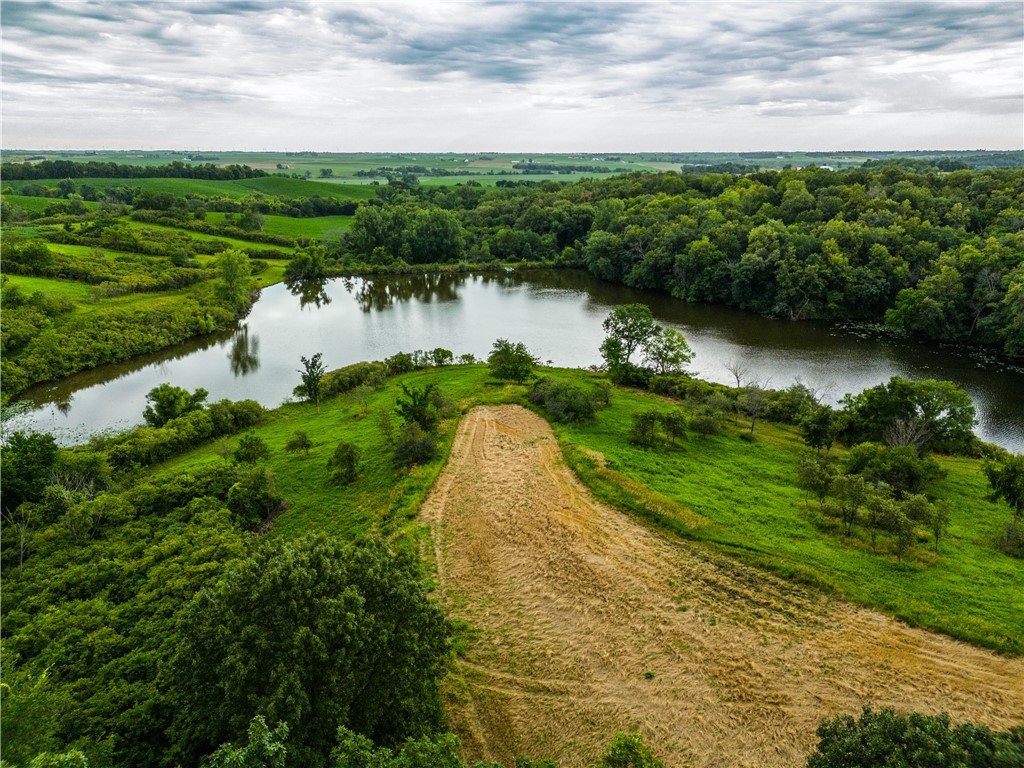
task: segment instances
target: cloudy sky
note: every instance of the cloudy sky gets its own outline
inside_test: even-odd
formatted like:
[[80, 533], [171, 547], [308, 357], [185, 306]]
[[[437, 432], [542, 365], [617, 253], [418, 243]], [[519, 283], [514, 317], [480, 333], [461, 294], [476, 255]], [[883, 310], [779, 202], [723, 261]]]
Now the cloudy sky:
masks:
[[1024, 139], [1024, 2], [845, 1], [713, 2], [391, 2], [304, 0], [209, 2], [60, 2], [3, 0], [0, 4], [2, 35], [2, 147], [7, 148], [100, 148], [364, 151], [717, 151], [772, 149], [1021, 149]]

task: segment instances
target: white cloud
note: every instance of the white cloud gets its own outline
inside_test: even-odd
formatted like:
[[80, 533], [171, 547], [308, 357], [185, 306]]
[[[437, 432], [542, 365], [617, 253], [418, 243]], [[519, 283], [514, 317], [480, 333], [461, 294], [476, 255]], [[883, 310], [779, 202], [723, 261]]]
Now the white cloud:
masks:
[[1019, 2], [744, 2], [740, 3], [272, 2], [7, 2], [3, 6], [3, 134], [6, 147], [112, 147], [364, 150], [696, 150], [774, 148], [1020, 148], [1024, 85], [1021, 32], [1024, 8]]

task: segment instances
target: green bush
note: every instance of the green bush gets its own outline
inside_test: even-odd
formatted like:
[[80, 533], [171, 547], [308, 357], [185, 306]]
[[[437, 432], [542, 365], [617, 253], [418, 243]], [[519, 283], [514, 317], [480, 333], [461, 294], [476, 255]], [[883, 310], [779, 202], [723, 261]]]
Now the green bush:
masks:
[[984, 726], [965, 724], [952, 727], [948, 714], [930, 716], [912, 712], [906, 715], [896, 714], [891, 708], [874, 712], [870, 706], [865, 706], [859, 719], [844, 715], [822, 721], [816, 730], [820, 741], [807, 761], [807, 768], [975, 768], [1016, 768], [1024, 763], [1024, 726], [1017, 726], [1006, 732], [994, 732]]
[[389, 373], [388, 367], [384, 363], [374, 362], [361, 362], [331, 371], [324, 375], [321, 385], [323, 396], [329, 396], [348, 392], [357, 387], [365, 384], [374, 387], [379, 386]]
[[543, 407], [554, 421], [566, 423], [578, 423], [592, 420], [595, 416], [597, 399], [594, 393], [568, 383], [544, 377], [534, 383], [527, 395], [530, 401]]
[[343, 484], [351, 483], [356, 478], [359, 458], [359, 450], [357, 446], [347, 442], [340, 442], [328, 460], [327, 466], [336, 482]]
[[239, 463], [248, 463], [253, 464], [261, 460], [269, 457], [270, 451], [265, 441], [254, 433], [250, 432], [241, 437], [232, 455], [235, 461]]
[[243, 472], [239, 480], [229, 489], [227, 497], [227, 506], [232, 515], [232, 519], [243, 529], [254, 530], [276, 510], [280, 507], [285, 499], [277, 492], [274, 477], [269, 469], [254, 467]]
[[722, 428], [720, 415], [716, 412], [704, 410], [690, 418], [689, 427], [692, 431], [701, 436], [708, 436], [720, 433]]
[[396, 444], [393, 457], [396, 464], [403, 466], [410, 466], [428, 462], [436, 456], [438, 451], [436, 442], [432, 436], [427, 433], [416, 423], [409, 423], [402, 429]]

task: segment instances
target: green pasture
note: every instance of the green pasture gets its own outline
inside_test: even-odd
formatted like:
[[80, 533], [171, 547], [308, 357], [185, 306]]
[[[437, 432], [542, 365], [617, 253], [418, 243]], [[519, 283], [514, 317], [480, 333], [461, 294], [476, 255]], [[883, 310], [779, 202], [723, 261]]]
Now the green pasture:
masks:
[[[685, 406], [639, 392], [615, 389], [611, 403], [590, 425], [554, 427], [569, 464], [597, 495], [669, 535], [690, 539], [782, 576], [818, 587], [921, 626], [1008, 653], [1024, 653], [1024, 563], [1003, 555], [991, 545], [999, 528], [1009, 519], [1009, 509], [985, 500], [986, 486], [978, 460], [939, 458], [948, 476], [931, 490], [952, 505], [955, 515], [937, 556], [925, 531], [901, 564], [882, 540], [877, 555], [864, 534], [847, 538], [796, 486], [796, 465], [805, 448], [793, 428], [759, 422], [753, 443], [738, 438], [747, 427], [729, 423], [721, 435], [700, 438], [692, 433], [677, 445], [645, 450], [627, 441], [633, 414], [653, 407], [667, 411]], [[465, 411], [482, 402], [524, 402], [525, 387], [494, 383], [484, 366], [453, 366], [396, 378], [370, 396], [365, 407], [350, 394], [324, 401], [320, 414], [309, 404], [289, 404], [275, 411], [269, 423], [256, 431], [272, 448], [268, 463], [290, 507], [274, 524], [273, 535], [294, 536], [313, 528], [353, 535], [374, 527], [388, 533], [413, 523], [415, 513], [441, 468], [440, 460], [408, 472], [394, 468], [376, 423], [381, 413], [392, 411], [400, 382], [417, 386], [433, 381]], [[354, 443], [362, 450], [361, 476], [349, 486], [336, 486], [329, 478], [325, 462], [341, 440]], [[284, 445], [296, 429], [306, 430], [316, 445], [310, 456], [286, 453]], [[212, 444], [166, 465], [172, 471], [219, 458]], [[597, 376], [590, 372], [552, 369], [544, 372], [588, 388]], [[442, 444], [448, 451], [456, 421], [444, 424]]]
[[[326, 239], [335, 239], [351, 228], [352, 216], [329, 216], [305, 218], [301, 218], [271, 215], [266, 215], [263, 232], [270, 234], [282, 235], [295, 238]], [[222, 223], [228, 214], [218, 212], [207, 213], [206, 220], [210, 222]]]
[[95, 287], [81, 282], [40, 277], [20, 275], [4, 274], [10, 285], [16, 286], [26, 294], [38, 292], [51, 296], [67, 298], [78, 304], [90, 301]]
[[[21, 209], [28, 213], [42, 213], [51, 205], [57, 203], [65, 203], [68, 201], [60, 198], [37, 197], [11, 194], [1, 196], [4, 202]], [[96, 210], [99, 206], [99, 203], [87, 201], [83, 201], [84, 206], [90, 211]]]

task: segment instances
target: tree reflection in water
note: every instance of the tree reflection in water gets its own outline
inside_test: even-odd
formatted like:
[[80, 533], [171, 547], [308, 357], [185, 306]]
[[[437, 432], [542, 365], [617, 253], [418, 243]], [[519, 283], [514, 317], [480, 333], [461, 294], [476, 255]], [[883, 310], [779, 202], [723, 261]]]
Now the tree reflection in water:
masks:
[[331, 303], [331, 299], [326, 290], [326, 278], [316, 280], [289, 281], [285, 284], [291, 294], [299, 298], [300, 309], [305, 309], [308, 305], [319, 309]]
[[387, 309], [397, 303], [405, 303], [415, 300], [423, 304], [453, 302], [458, 301], [459, 297], [458, 291], [466, 282], [468, 275], [464, 273], [428, 273], [402, 276], [370, 277], [364, 279], [356, 292], [355, 297], [361, 309], [365, 313]]
[[259, 345], [259, 338], [254, 335], [250, 336], [248, 325], [242, 325], [232, 339], [232, 345], [229, 357], [232, 372], [236, 377], [254, 373], [259, 369], [260, 363], [258, 355]]

